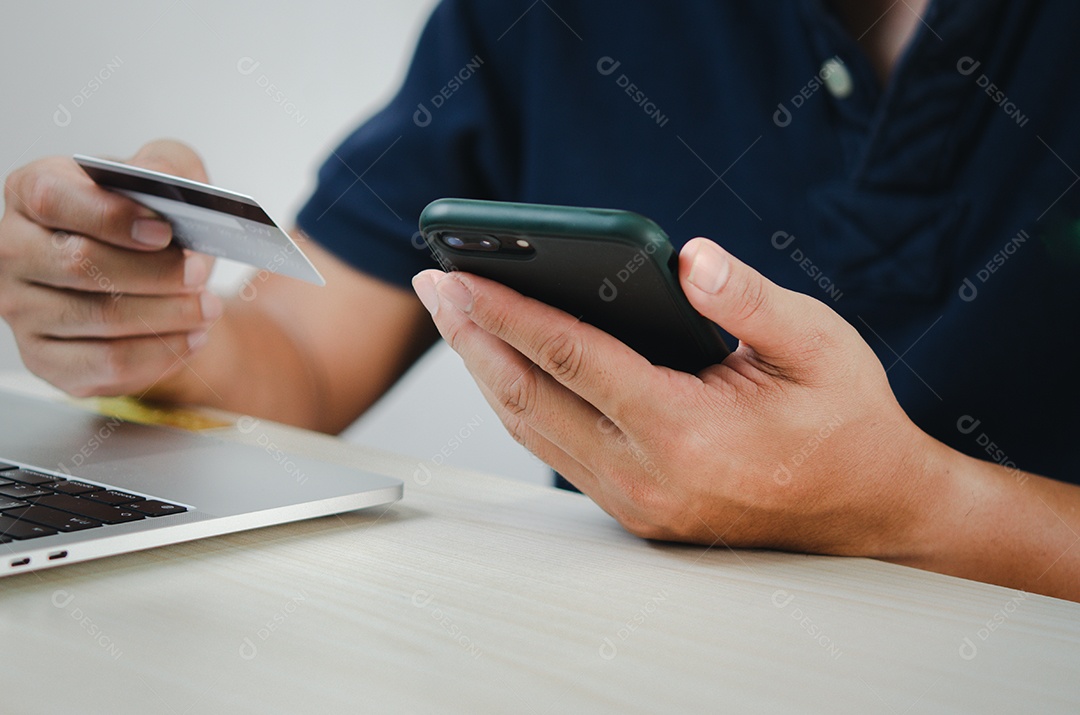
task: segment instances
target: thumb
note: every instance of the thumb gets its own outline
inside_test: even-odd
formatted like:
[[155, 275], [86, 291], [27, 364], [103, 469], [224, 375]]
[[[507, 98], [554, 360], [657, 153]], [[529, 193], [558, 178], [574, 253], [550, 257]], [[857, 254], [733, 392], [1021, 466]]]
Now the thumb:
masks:
[[681, 284], [692, 305], [702, 314], [754, 349], [756, 353], [781, 365], [786, 357], [792, 357], [816, 335], [821, 336], [820, 323], [822, 319], [818, 302], [809, 297], [778, 286], [707, 238], [694, 238], [681, 250], [679, 266]]
[[201, 159], [191, 147], [179, 141], [167, 139], [160, 139], [144, 144], [128, 162], [132, 165], [208, 184], [208, 177]]

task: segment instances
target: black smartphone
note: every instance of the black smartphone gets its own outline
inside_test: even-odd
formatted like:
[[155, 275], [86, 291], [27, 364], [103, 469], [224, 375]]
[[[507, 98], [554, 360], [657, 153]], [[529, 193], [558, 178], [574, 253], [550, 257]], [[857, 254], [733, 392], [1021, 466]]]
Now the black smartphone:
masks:
[[676, 253], [666, 234], [656, 223], [636, 213], [617, 210], [458, 199], [432, 201], [421, 213], [419, 230], [438, 263], [446, 271], [458, 270], [495, 280], [527, 296], [551, 305], [611, 334], [655, 364], [692, 373], [722, 361], [730, 353], [715, 325], [699, 314], [688, 301], [679, 285]]

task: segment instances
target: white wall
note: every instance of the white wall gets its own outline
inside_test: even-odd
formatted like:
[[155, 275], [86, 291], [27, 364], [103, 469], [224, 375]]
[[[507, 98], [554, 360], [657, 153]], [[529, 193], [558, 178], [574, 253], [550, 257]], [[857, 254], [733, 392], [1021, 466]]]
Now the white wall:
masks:
[[[288, 224], [313, 185], [314, 172], [327, 151], [357, 122], [387, 99], [403, 75], [411, 50], [434, 0], [305, 0], [219, 1], [65, 0], [6, 4], [0, 24], [0, 170], [5, 177], [13, 168], [45, 155], [81, 153], [127, 157], [147, 140], [164, 136], [180, 138], [198, 148], [215, 183], [257, 197], [280, 222]], [[346, 433], [348, 439], [415, 456], [419, 462], [433, 459], [536, 482], [548, 482], [549, 470], [511, 441], [455, 356], [443, 344], [433, 351], [381, 402]], [[0, 322], [0, 370], [22, 369], [10, 331]], [[242, 274], [236, 266], [221, 266], [213, 282], [224, 290]], [[262, 75], [284, 93], [287, 104], [277, 103], [258, 85]], [[236, 68], [244, 57], [260, 63], [255, 73], [243, 74]]]

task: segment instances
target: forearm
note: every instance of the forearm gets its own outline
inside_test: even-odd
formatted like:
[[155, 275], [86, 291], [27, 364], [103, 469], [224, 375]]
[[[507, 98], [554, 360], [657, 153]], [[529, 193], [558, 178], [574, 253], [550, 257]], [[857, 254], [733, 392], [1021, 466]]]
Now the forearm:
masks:
[[410, 292], [357, 271], [299, 233], [293, 235], [327, 282], [322, 288], [282, 276], [258, 274], [243, 295], [227, 301], [223, 316], [207, 334], [207, 342], [185, 359], [182, 368], [161, 381], [145, 396], [170, 402], [203, 404], [331, 433], [340, 432], [371, 406], [432, 343], [437, 335], [419, 300]]
[[939, 472], [935, 481], [941, 488], [940, 493], [929, 495], [926, 526], [919, 530], [914, 556], [895, 560], [921, 568], [1071, 600], [1080, 599], [1080, 487], [978, 460], [939, 445], [941, 452], [936, 462]]

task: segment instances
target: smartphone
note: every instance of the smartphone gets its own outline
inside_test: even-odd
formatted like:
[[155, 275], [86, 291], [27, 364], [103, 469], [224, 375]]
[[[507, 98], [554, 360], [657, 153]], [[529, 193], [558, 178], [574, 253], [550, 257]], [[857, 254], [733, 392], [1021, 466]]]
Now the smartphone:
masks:
[[654, 222], [631, 211], [446, 198], [434, 201], [422, 211], [419, 230], [439, 265], [446, 271], [460, 270], [500, 282], [522, 294], [558, 308], [614, 336], [654, 364], [693, 373], [720, 362], [730, 353], [715, 325], [693, 309], [678, 283], [678, 257], [665, 232]]

